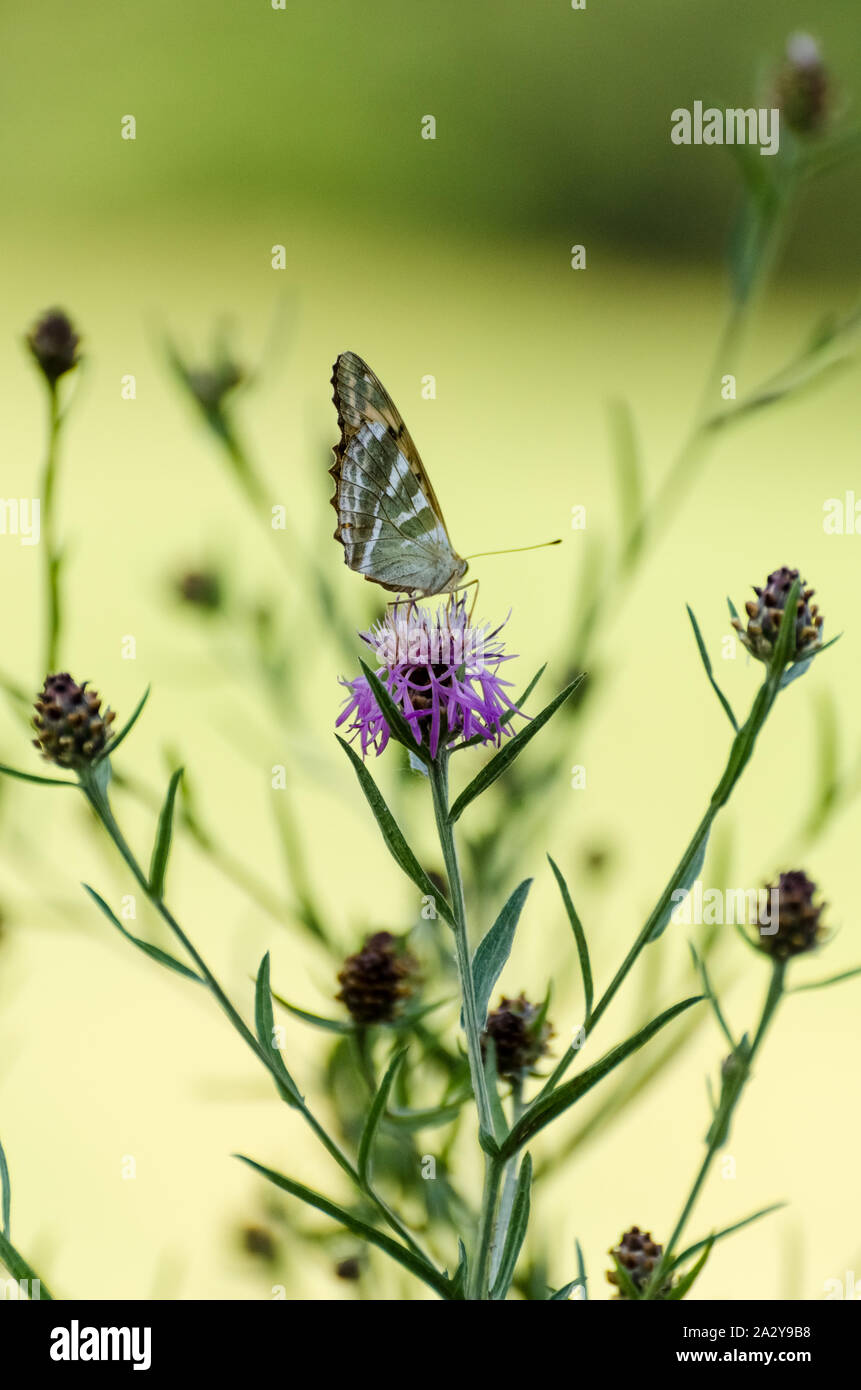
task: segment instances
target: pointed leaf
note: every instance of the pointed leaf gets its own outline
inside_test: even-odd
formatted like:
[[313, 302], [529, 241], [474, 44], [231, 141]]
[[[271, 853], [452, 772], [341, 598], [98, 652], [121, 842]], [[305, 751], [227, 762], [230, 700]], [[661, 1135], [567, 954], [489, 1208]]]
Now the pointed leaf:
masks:
[[861, 965], [823, 979], [795, 986], [788, 990], [787, 993], [803, 992], [826, 987], [858, 976], [861, 972]]
[[447, 1300], [453, 1298], [451, 1281], [438, 1271], [431, 1264], [384, 1233], [371, 1226], [350, 1212], [311, 1189], [238, 1153], [236, 1157], [276, 1186], [325, 1214], [364, 1240], [382, 1250]]
[[275, 1039], [275, 1025], [270, 984], [270, 960], [268, 951], [261, 960], [256, 983], [255, 998], [255, 1025], [258, 1040], [267, 1057], [271, 1059], [280, 1080], [279, 1091], [288, 1104], [302, 1104], [303, 1098], [287, 1068]]
[[796, 679], [805, 673], [814, 659], [841, 639], [842, 634], [837, 634], [834, 638], [801, 659], [790, 664], [781, 676], [780, 688], [783, 689]]
[[469, 804], [495, 782], [582, 682], [585, 676], [581, 673], [536, 716], [503, 745], [457, 798], [449, 813], [449, 821], [455, 823]]
[[712, 1234], [688, 1247], [673, 1259], [672, 1263], [669, 1267], [668, 1273], [675, 1269], [681, 1264], [707, 1246], [713, 1244], [727, 1236], [786, 1206], [786, 1202], [778, 1202], [761, 1209], [741, 1220]]
[[0, 1232], [0, 1263], [6, 1268], [14, 1280], [27, 1282], [31, 1290], [38, 1287], [39, 1292], [39, 1301], [52, 1301], [53, 1297], [44, 1282], [6, 1237]]
[[530, 1200], [532, 1177], [532, 1156], [528, 1152], [523, 1159], [518, 1176], [509, 1223], [499, 1269], [490, 1297], [497, 1301], [504, 1300], [513, 1278], [517, 1262], [527, 1231], [530, 1209]]
[[[539, 668], [515, 703], [518, 711], [522, 708], [537, 685], [546, 668], [546, 663]], [[456, 752], [475, 746], [484, 741], [481, 734], [476, 734], [464, 742], [457, 744], [452, 751]], [[515, 716], [516, 710], [508, 710], [499, 720], [501, 726], [507, 725]]]
[[99, 763], [110, 756], [128, 735], [137, 721], [149, 697], [151, 688], [148, 686], [129, 719], [119, 732], [115, 736], [93, 760], [91, 766], [95, 767]]
[[584, 929], [574, 906], [564, 877], [552, 857], [548, 855], [548, 860], [557, 882], [575, 939], [579, 958], [585, 998], [585, 1011], [584, 1015], [587, 1019], [591, 1012], [593, 1000], [593, 982], [589, 951]]
[[[487, 1086], [491, 1117], [494, 1133], [483, 1137], [492, 1141], [494, 1149], [503, 1142], [508, 1132], [508, 1126], [499, 1096], [495, 1038], [488, 1036], [484, 1050], [484, 1072]], [[487, 1152], [493, 1151], [485, 1146]]]
[[562, 1114], [608, 1074], [647, 1043], [661, 1029], [684, 1011], [702, 1000], [704, 996], [695, 996], [679, 1002], [654, 1019], [640, 1031], [606, 1054], [590, 1067], [549, 1093], [536, 1099], [525, 1111], [501, 1147], [503, 1158], [509, 1158], [535, 1134]]
[[714, 1242], [714, 1236], [707, 1242], [700, 1257], [694, 1266], [681, 1277], [676, 1284], [665, 1297], [665, 1301], [681, 1301], [690, 1290], [704, 1267], [711, 1253]]
[[180, 780], [183, 774], [183, 768], [176, 769], [171, 777], [163, 806], [160, 815], [151, 860], [149, 875], [149, 884], [153, 896], [159, 899], [163, 896], [168, 859], [171, 845], [175, 801]]
[[372, 1103], [360, 1140], [357, 1165], [362, 1186], [369, 1187], [371, 1179], [371, 1161], [374, 1142], [379, 1125], [385, 1113], [390, 1092], [398, 1071], [406, 1055], [407, 1048], [401, 1048], [393, 1056], [385, 1073]]
[[520, 914], [532, 883], [532, 879], [526, 879], [516, 888], [503, 907], [499, 915], [480, 943], [473, 956], [472, 967], [477, 1013], [479, 1024], [483, 1028], [491, 995], [510, 953]]
[[431, 897], [440, 913], [450, 925], [454, 924], [452, 912], [446, 899], [435, 886], [422, 868], [403, 835], [377, 786], [362, 760], [345, 740], [338, 738], [339, 742], [345, 750], [353, 766], [360, 784], [391, 854], [403, 871], [420, 889], [423, 895]]
[[272, 998], [290, 1013], [303, 1021], [323, 1030], [340, 1034], [353, 1034], [356, 1030], [356, 1025], [351, 1022], [326, 1018], [306, 1011], [292, 1004], [276, 992], [272, 990]]
[[714, 676], [710, 659], [695, 616], [690, 606], [686, 605], [687, 610], [693, 629], [701, 659], [708, 678], [735, 732], [739, 733], [739, 726], [730, 703], [721, 690]]
[[79, 783], [61, 779], [41, 776], [16, 769], [10, 766], [0, 763], [0, 773], [16, 779], [40, 785], [61, 786], [77, 787]]
[[2, 1143], [0, 1143], [0, 1225], [7, 1240], [11, 1239], [10, 1221], [11, 1217], [11, 1180], [8, 1165]]
[[418, 741], [414, 730], [382, 681], [361, 659], [359, 664], [393, 737], [406, 748], [418, 759], [426, 764], [429, 760], [429, 754], [423, 744]]
[[662, 897], [653, 917], [654, 925], [648, 939], [650, 943], [658, 939], [669, 923], [675, 910], [684, 900], [702, 870], [708, 845], [709, 829], [705, 829], [696, 845], [690, 847], [683, 860], [677, 868], [677, 875]]
[[204, 983], [200, 976], [165, 951], [135, 936], [125, 928], [101, 896], [90, 886], [84, 883], [83, 888], [117, 930], [129, 941], [154, 960], [181, 975], [198, 983]]

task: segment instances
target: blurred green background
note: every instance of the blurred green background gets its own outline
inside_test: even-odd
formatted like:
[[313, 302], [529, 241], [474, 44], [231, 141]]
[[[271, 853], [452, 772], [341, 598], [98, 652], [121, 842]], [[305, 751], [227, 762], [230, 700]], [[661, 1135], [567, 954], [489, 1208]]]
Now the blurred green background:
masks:
[[[44, 393], [21, 341], [38, 311], [59, 302], [83, 333], [85, 354], [67, 424], [60, 491], [68, 615], [61, 660], [126, 716], [150, 681], [152, 702], [118, 764], [158, 792], [166, 778], [165, 749], [183, 760], [218, 839], [282, 900], [290, 894], [273, 816], [272, 765], [285, 764], [307, 872], [344, 954], [372, 927], [408, 928], [419, 906], [383, 849], [331, 732], [348, 666], [318, 622], [306, 559], [319, 558], [351, 626], [364, 626], [373, 594], [345, 569], [331, 536], [327, 450], [336, 436], [329, 378], [336, 353], [352, 347], [382, 376], [416, 437], [461, 554], [563, 534], [560, 549], [480, 562], [482, 617], [505, 616], [520, 685], [548, 658], [546, 696], [566, 679], [585, 547], [601, 558], [619, 535], [606, 403], [623, 396], [634, 410], [651, 495], [685, 435], [725, 311], [723, 255], [739, 177], [726, 150], [671, 145], [669, 112], [694, 100], [748, 106], [795, 28], [812, 26], [810, 5], [670, 0], [656, 7], [549, 2], [456, 5], [253, 3], [48, 3], [1, 13], [4, 329], [0, 344], [4, 498], [35, 496], [45, 433]], [[812, 844], [804, 831], [823, 773], [823, 730], [837, 729], [833, 769], [851, 788], [861, 740], [855, 692], [861, 667], [853, 621], [861, 538], [823, 533], [823, 502], [860, 487], [857, 372], [723, 437], [598, 635], [601, 680], [584, 720], [557, 736], [558, 775], [503, 892], [528, 870], [537, 881], [503, 985], [540, 996], [552, 975], [558, 1053], [579, 1021], [572, 945], [543, 856], [548, 849], [566, 871], [591, 937], [599, 983], [614, 971], [692, 831], [725, 759], [728, 728], [700, 668], [683, 605], [692, 603], [735, 708], [746, 710], [759, 677], [743, 657], [719, 661], [729, 592], [738, 606], [776, 565], [798, 565], [817, 590], [829, 635], [847, 635], [780, 703], [720, 832], [732, 884], [754, 887], [796, 858], [822, 885], [838, 935], [822, 959], [797, 966], [812, 978], [857, 964], [857, 811], [850, 803]], [[21, 784], [0, 787], [0, 1133], [13, 1170], [13, 1236], [59, 1295], [94, 1297], [269, 1297], [274, 1282], [292, 1297], [351, 1297], [331, 1265], [352, 1243], [316, 1250], [284, 1233], [275, 1271], [239, 1251], [241, 1224], [269, 1220], [267, 1193], [229, 1155], [239, 1149], [336, 1195], [343, 1189], [295, 1118], [277, 1104], [215, 1009], [125, 947], [82, 900], [82, 879], [116, 902], [130, 886], [77, 805]], [[861, 1259], [856, 1218], [858, 1004], [852, 983], [792, 999], [780, 1016], [730, 1138], [736, 1176], [712, 1175], [690, 1236], [782, 1198], [788, 1208], [719, 1248], [696, 1290], [703, 1298], [819, 1297]], [[698, 1163], [708, 1115], [703, 1080], [718, 1064], [722, 1040], [706, 1020], [653, 1088], [549, 1181], [536, 1200], [536, 1249], [548, 1246], [555, 1283], [568, 1279], [578, 1236], [599, 1298], [608, 1248], [631, 1223], [666, 1234]], [[861, 192], [848, 163], [808, 188], [738, 371], [743, 391], [795, 353], [822, 314], [854, 306]], [[334, 966], [290, 919], [276, 924], [186, 840], [177, 842], [169, 893], [181, 921], [247, 1005], [261, 951], [272, 949], [274, 987], [308, 1008], [333, 1012]], [[235, 357], [260, 378], [235, 403], [239, 430], [299, 544], [269, 545], [164, 360], [168, 333], [197, 361], [226, 320]], [[287, 673], [282, 702], [261, 695], [242, 624], [201, 623], [171, 600], [170, 576], [217, 558], [240, 605], [270, 604]], [[35, 690], [41, 682], [41, 554], [0, 536], [3, 675]], [[851, 126], [861, 86], [858, 16], [843, 2], [819, 0], [814, 27], [835, 74], [837, 117]], [[730, 1011], [740, 1031], [755, 1016], [765, 970], [734, 940], [721, 945]], [[649, 988], [662, 1008], [688, 990], [686, 929], [674, 928], [654, 950]], [[317, 1096], [325, 1039], [287, 1021], [290, 1067]], [[37, 771], [38, 765], [11, 702], [0, 713], [0, 758]], [[416, 839], [434, 860], [427, 810], [383, 762], [373, 769], [405, 802]], [[632, 980], [607, 1022], [606, 1046], [642, 1017], [644, 998]], [[120, 797], [122, 814], [145, 859], [154, 815]], [[402, 1297], [407, 1288], [377, 1265], [368, 1291]], [[576, 1124], [570, 1118], [537, 1146], [547, 1162]], [[473, 905], [473, 930], [487, 928], [503, 895]], [[588, 270], [569, 269], [571, 243], [587, 245]], [[573, 764], [586, 766], [586, 790], [568, 789]], [[419, 138], [423, 115], [437, 117], [437, 140]], [[576, 504], [587, 507], [586, 532], [569, 529]], [[610, 856], [606, 875], [587, 868], [597, 850]], [[137, 140], [121, 140], [121, 118], [132, 114]], [[286, 246], [286, 269], [270, 267], [275, 244]], [[125, 375], [136, 376], [136, 399], [121, 399]], [[161, 939], [142, 905], [137, 928]]]

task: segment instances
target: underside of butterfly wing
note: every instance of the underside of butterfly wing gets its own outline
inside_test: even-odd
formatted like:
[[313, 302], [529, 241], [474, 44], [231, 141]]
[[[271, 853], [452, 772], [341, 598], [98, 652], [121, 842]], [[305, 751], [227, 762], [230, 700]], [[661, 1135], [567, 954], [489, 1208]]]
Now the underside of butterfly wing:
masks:
[[339, 520], [334, 536], [343, 543], [346, 565], [389, 591], [424, 596], [456, 589], [468, 566], [452, 547], [436, 498], [413, 442], [400, 415], [378, 378], [356, 354], [344, 353], [336, 360], [333, 377], [334, 395], [341, 434], [331, 472], [337, 486], [332, 502]]

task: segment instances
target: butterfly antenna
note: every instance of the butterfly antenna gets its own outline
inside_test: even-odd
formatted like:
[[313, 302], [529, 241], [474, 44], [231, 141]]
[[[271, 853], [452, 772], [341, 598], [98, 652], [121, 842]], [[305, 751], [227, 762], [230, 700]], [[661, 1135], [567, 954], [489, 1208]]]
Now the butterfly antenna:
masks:
[[516, 553], [554, 546], [562, 543], [562, 538], [557, 538], [553, 540], [523, 547], [518, 547], [514, 548], [475, 553], [464, 558], [468, 560], [490, 556], [511, 554]]

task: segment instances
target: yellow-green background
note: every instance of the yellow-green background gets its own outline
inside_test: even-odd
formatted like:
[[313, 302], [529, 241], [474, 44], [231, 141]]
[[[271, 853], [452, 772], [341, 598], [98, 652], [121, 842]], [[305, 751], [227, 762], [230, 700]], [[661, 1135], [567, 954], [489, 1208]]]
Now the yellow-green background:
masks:
[[[69, 420], [60, 490], [69, 613], [61, 660], [126, 715], [149, 681], [154, 696], [121, 761], [158, 786], [165, 743], [178, 749], [223, 840], [273, 886], [283, 873], [271, 820], [269, 768], [287, 764], [311, 873], [346, 952], [369, 925], [403, 929], [416, 915], [415, 895], [389, 862], [331, 732], [343, 666], [309, 617], [298, 566], [289, 577], [219, 466], [216, 448], [164, 369], [163, 332], [202, 352], [219, 317], [235, 320], [238, 355], [254, 366], [274, 320], [287, 330], [256, 391], [238, 406], [242, 428], [272, 490], [309, 543], [324, 550], [344, 610], [363, 619], [367, 595], [331, 540], [324, 458], [335, 427], [328, 380], [335, 353], [349, 346], [371, 361], [400, 405], [434, 478], [455, 543], [466, 552], [564, 534], [562, 549], [481, 564], [481, 614], [503, 617], [524, 680], [549, 653], [548, 695], [566, 676], [564, 645], [582, 545], [616, 536], [605, 403], [622, 394], [635, 407], [652, 488], [684, 434], [724, 309], [720, 247], [727, 231], [735, 176], [725, 151], [671, 146], [668, 112], [697, 98], [741, 104], [792, 28], [814, 23], [809, 4], [599, 4], [575, 13], [564, 3], [339, 3], [134, 3], [49, 2], [0, 15], [3, 303], [0, 363], [3, 497], [34, 496], [44, 434], [44, 396], [20, 340], [38, 310], [59, 301], [81, 326], [87, 357]], [[259, 1215], [266, 1194], [229, 1155], [239, 1149], [337, 1195], [342, 1178], [266, 1084], [213, 1005], [127, 948], [81, 899], [83, 878], [116, 902], [129, 883], [67, 796], [11, 783], [1, 789], [0, 1132], [13, 1172], [13, 1238], [60, 1295], [92, 1297], [268, 1297], [273, 1279], [236, 1252], [235, 1227]], [[713, 652], [727, 630], [725, 603], [779, 564], [801, 565], [841, 643], [782, 699], [726, 819], [734, 830], [733, 883], [752, 887], [777, 869], [810, 804], [822, 692], [837, 700], [847, 776], [860, 747], [856, 602], [861, 536], [825, 537], [821, 504], [853, 487], [860, 493], [856, 374], [766, 416], [722, 442], [602, 638], [608, 677], [586, 724], [559, 753], [559, 792], [547, 834], [529, 850], [537, 881], [503, 985], [537, 995], [559, 974], [553, 1017], [562, 1039], [578, 1021], [569, 936], [542, 855], [546, 846], [569, 874], [603, 982], [618, 963], [700, 815], [726, 752], [728, 727], [699, 667], [683, 604], [693, 604]], [[781, 1198], [789, 1208], [719, 1248], [697, 1289], [703, 1297], [823, 1297], [823, 1283], [857, 1266], [858, 996], [852, 983], [792, 1000], [778, 1019], [731, 1137], [736, 1179], [710, 1178], [691, 1235]], [[536, 1231], [550, 1241], [556, 1282], [572, 1277], [573, 1239], [580, 1236], [598, 1297], [609, 1244], [633, 1221], [666, 1235], [699, 1158], [707, 1117], [703, 1079], [721, 1057], [720, 1036], [707, 1024], [654, 1091], [536, 1197]], [[850, 167], [812, 189], [748, 347], [740, 387], [785, 359], [824, 310], [851, 305], [858, 271], [858, 183]], [[333, 1010], [331, 966], [289, 926], [275, 926], [181, 840], [169, 880], [176, 913], [247, 1006], [261, 951], [271, 949], [275, 987], [310, 1008]], [[223, 550], [242, 590], [283, 597], [303, 716], [272, 719], [244, 681], [238, 651], [178, 614], [166, 598], [166, 574]], [[40, 680], [41, 553], [0, 537], [3, 672], [34, 688]], [[857, 963], [857, 811], [850, 805], [802, 864], [822, 883], [839, 934], [822, 959], [797, 967], [811, 977]], [[857, 19], [846, 4], [821, 2], [814, 13], [850, 121], [861, 89]], [[304, 1250], [282, 1268], [289, 1296], [350, 1296], [330, 1275], [331, 1258]], [[765, 973], [739, 943], [728, 1006], [739, 1028], [753, 1021]], [[286, 1055], [313, 1099], [324, 1040], [290, 1021]], [[679, 996], [689, 933], [667, 932], [662, 1006]], [[743, 658], [718, 664], [730, 697], [744, 709], [759, 677]], [[0, 757], [38, 770], [18, 723], [3, 709]], [[618, 872], [604, 884], [580, 875], [584, 848], [611, 844]], [[629, 986], [605, 1023], [604, 1047], [637, 1018], [636, 986]], [[123, 803], [133, 841], [146, 859], [153, 819]], [[407, 1290], [377, 1263], [371, 1290], [399, 1297]], [[587, 244], [588, 270], [568, 269], [571, 242]], [[572, 763], [587, 766], [587, 790], [566, 790]], [[587, 506], [587, 533], [569, 531], [571, 506]], [[437, 116], [437, 141], [418, 138], [424, 114]], [[137, 117], [137, 141], [119, 139], [123, 115]], [[486, 929], [496, 904], [478, 904], [473, 928]], [[287, 270], [270, 269], [273, 244], [287, 246]], [[136, 375], [137, 400], [121, 400], [120, 378]], [[419, 394], [427, 373], [437, 377], [437, 400]], [[136, 661], [120, 658], [126, 634], [136, 637]], [[120, 1176], [125, 1154], [137, 1158], [135, 1181]], [[416, 817], [416, 839], [430, 851], [429, 826]]]

